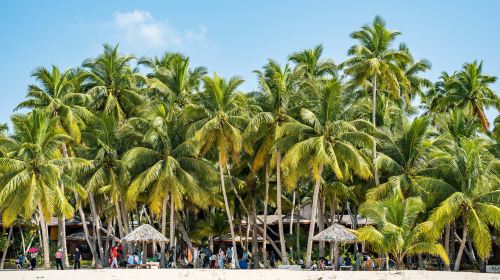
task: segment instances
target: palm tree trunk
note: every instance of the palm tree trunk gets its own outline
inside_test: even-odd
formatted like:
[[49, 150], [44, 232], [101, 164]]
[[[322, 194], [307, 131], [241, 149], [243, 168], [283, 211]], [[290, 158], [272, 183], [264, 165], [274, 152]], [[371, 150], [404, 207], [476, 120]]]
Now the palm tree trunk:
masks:
[[265, 196], [264, 203], [263, 232], [263, 252], [264, 268], [268, 268], [267, 249], [267, 213], [269, 194], [269, 164], [270, 163], [266, 162], [265, 169]]
[[97, 244], [99, 253], [99, 256], [101, 256], [101, 261], [103, 266], [105, 265], [105, 260], [106, 259], [102, 258], [104, 255], [104, 251], [101, 238], [101, 231], [100, 218], [97, 212], [97, 208], [95, 202], [94, 197], [92, 192], [88, 192], [91, 214], [93, 215], [94, 227], [95, 228], [94, 235], [96, 236], [93, 240], [97, 240]]
[[[336, 209], [337, 204], [336, 199], [336, 195], [334, 192], [332, 199], [330, 207], [330, 217], [331, 215], [330, 226], [331, 226], [335, 223]], [[334, 248], [335, 244], [332, 242], [330, 242], [330, 255], [331, 257], [334, 256]]]
[[81, 205], [79, 201], [79, 198], [77, 193], [75, 193], [75, 199], [76, 203], [78, 206], [78, 210], [82, 221], [82, 225], [84, 230], [85, 238], [90, 249], [93, 257], [93, 261], [98, 269], [102, 268], [102, 264], [96, 250], [94, 241], [91, 239], [88, 228], [87, 223], [85, 218], [85, 214]]
[[318, 168], [318, 176], [316, 180], [313, 194], [311, 215], [309, 231], [306, 252], [306, 267], [308, 268], [312, 265], [311, 259], [313, 243], [313, 240], [316, 223], [316, 219], [318, 208], [318, 200], [320, 188], [321, 180], [321, 176], [323, 168], [324, 167], [321, 163]]
[[182, 238], [187, 245], [189, 250], [190, 250], [192, 256], [194, 256], [194, 248], [190, 238], [189, 237], [189, 236], [186, 229], [182, 223], [182, 219], [177, 215], [176, 223], [178, 228], [181, 233]]
[[253, 188], [252, 197], [252, 218], [251, 216], [252, 224], [252, 255], [254, 262], [254, 268], [259, 268], [260, 264], [260, 256], [258, 248], [257, 223], [256, 219], [257, 203], [257, 193]]
[[[166, 234], [166, 216], [168, 200], [168, 195], [165, 195], [162, 205], [161, 222], [161, 233], [164, 237]], [[161, 242], [161, 257], [160, 261], [161, 263], [161, 267], [164, 267], [165, 265], [165, 242]]]
[[468, 255], [470, 256], [471, 260], [474, 264], [477, 263], [477, 260], [475, 255], [473, 245], [472, 247], [472, 242], [471, 238], [468, 238], [467, 241], [467, 245], [469, 249], [469, 253]]
[[[320, 191], [319, 197], [318, 213], [318, 228], [319, 232], [322, 232], [324, 229], [324, 196], [322, 192]], [[324, 241], [320, 241], [319, 244], [319, 257], [322, 258], [324, 257], [325, 253], [325, 243]]]
[[[444, 245], [445, 251], [450, 260], [450, 224], [448, 223], [445, 228]], [[448, 264], [447, 266], [445, 263], [445, 270], [449, 271], [450, 269], [450, 265]]]
[[121, 238], [123, 238], [125, 236], [125, 232], [122, 221], [121, 209], [120, 208], [118, 198], [117, 201], [113, 204], [115, 204], [116, 217], [117, 223], [118, 221], [118, 226], [120, 237]]
[[0, 269], [4, 269], [4, 265], [7, 253], [10, 243], [11, 237], [12, 239], [13, 230], [13, 226], [11, 226], [9, 230], [9, 231], [8, 235], [7, 240], [3, 249], [3, 252], [2, 257], [0, 263]]
[[169, 228], [170, 246], [170, 250], [174, 248], [175, 234], [175, 203], [173, 194], [171, 192], [170, 197], [170, 216], [169, 223], [170, 221]]
[[301, 252], [300, 243], [300, 217], [301, 219], [300, 212], [301, 205], [300, 200], [300, 196], [298, 199], [297, 208], [299, 211], [296, 228], [296, 249], [297, 259], [300, 259]]
[[110, 238], [113, 238], [113, 241], [115, 238], [114, 231], [112, 236], [111, 233], [113, 230], [113, 223], [111, 219], [109, 219], [107, 227], [106, 240], [104, 252], [104, 257], [103, 264], [104, 262], [105, 266], [108, 266], [109, 253], [110, 249]]
[[23, 230], [22, 230], [21, 226], [19, 226], [19, 230], [20, 232], [22, 245], [23, 251], [23, 255], [26, 254], [26, 246], [24, 236]]
[[[225, 188], [224, 177], [224, 172], [223, 168], [221, 155], [219, 153], [219, 169], [221, 184], [226, 212], [229, 222], [233, 249], [236, 250], [236, 243], [235, 239], [234, 226], [232, 216], [230, 210]], [[237, 253], [234, 254], [234, 259], [236, 266], [236, 268], [239, 268], [239, 265]]]
[[39, 214], [40, 220], [40, 225], [42, 238], [42, 242], [44, 261], [44, 265], [45, 269], [50, 269], [50, 258], [49, 237], [47, 225], [43, 211], [41, 204], [39, 202], [38, 207]]
[[119, 202], [122, 218], [122, 222], [125, 235], [129, 233], [130, 233], [129, 227], [129, 223], [128, 214], [127, 210], [125, 206], [125, 197], [123, 193], [120, 193], [120, 204]]
[[[377, 74], [374, 74], [372, 92], [372, 123], [375, 128], [376, 126], [376, 116], [377, 96]], [[379, 185], [379, 183], [378, 170], [376, 165], [377, 159], [377, 150], [376, 145], [374, 142], [372, 149], [372, 153], [373, 173], [374, 177], [375, 185]]]
[[276, 211], [278, 218], [278, 226], [279, 232], [280, 246], [282, 258], [282, 263], [287, 266], [288, 260], [286, 247], [284, 234], [282, 214], [282, 197], [281, 174], [280, 168], [281, 164], [281, 156], [280, 152], [277, 152], [276, 161], [276, 181], [277, 195], [276, 199], [277, 203], [277, 207]]
[[[58, 228], [59, 238], [59, 247], [62, 249], [63, 253], [64, 263], [66, 267], [69, 267], [69, 262], [67, 248], [66, 235], [66, 231], [65, 218], [63, 213], [59, 218]], [[62, 149], [62, 154], [64, 158], [67, 158], [68, 156], [67, 148], [65, 143], [63, 143], [61, 147]], [[61, 191], [64, 196], [64, 184], [61, 182], [59, 182]]]
[[459, 270], [462, 257], [464, 249], [465, 249], [467, 238], [467, 233], [468, 235], [467, 228], [467, 223], [464, 217], [464, 221], [463, 230], [461, 243], [458, 251], [457, 256], [454, 267], [454, 271], [458, 271]]
[[292, 207], [290, 223], [290, 234], [293, 234], [293, 229], [294, 213], [295, 208], [296, 194], [296, 190], [293, 191], [292, 203]]

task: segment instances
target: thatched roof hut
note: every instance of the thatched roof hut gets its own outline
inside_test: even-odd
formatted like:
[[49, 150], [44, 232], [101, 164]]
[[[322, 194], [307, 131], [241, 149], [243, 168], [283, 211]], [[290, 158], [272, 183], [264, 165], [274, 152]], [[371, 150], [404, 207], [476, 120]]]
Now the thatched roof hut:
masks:
[[148, 224], [143, 224], [121, 239], [123, 241], [135, 243], [142, 243], [147, 242], [145, 243], [160, 242], [168, 242], [169, 240], [158, 231], [150, 225]]
[[342, 225], [336, 223], [319, 233], [315, 236], [314, 235], [313, 240], [318, 241], [325, 241], [343, 243], [352, 243], [357, 241], [357, 238], [355, 234], [350, 231], [345, 227]]
[[339, 243], [352, 243], [357, 242], [357, 238], [355, 234], [348, 229], [342, 225], [335, 223], [312, 238], [316, 241], [327, 241], [331, 243], [330, 250], [330, 255], [334, 257], [334, 263], [333, 267], [337, 270], [339, 269], [338, 262], [339, 248]]

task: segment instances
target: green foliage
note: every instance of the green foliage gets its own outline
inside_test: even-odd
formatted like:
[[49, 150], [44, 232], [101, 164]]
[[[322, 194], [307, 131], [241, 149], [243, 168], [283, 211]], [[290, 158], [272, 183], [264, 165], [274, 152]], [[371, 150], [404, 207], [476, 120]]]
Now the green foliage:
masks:
[[[362, 214], [376, 223], [358, 230], [357, 235], [379, 253], [388, 253], [402, 268], [405, 255], [426, 254], [440, 256], [447, 264], [450, 257], [437, 242], [447, 224], [454, 222], [457, 231], [462, 229], [470, 236], [474, 252], [485, 261], [490, 254], [492, 230], [500, 231], [500, 117], [496, 117], [492, 131], [484, 112], [489, 107], [500, 108], [499, 98], [492, 89], [497, 78], [483, 73], [483, 63], [474, 61], [453, 74], [444, 73], [435, 84], [421, 75], [431, 67], [429, 60], [416, 59], [405, 44], [394, 46], [401, 32], [387, 29], [385, 22], [378, 17], [350, 35], [357, 42], [348, 51], [349, 59], [337, 65], [323, 55], [324, 48], [320, 45], [293, 53], [282, 66], [270, 58], [256, 74], [259, 88], [251, 92], [240, 91], [243, 80], [237, 76], [227, 79], [215, 74], [208, 76], [205, 67], [192, 67], [189, 58], [179, 53], [167, 53], [159, 57], [139, 59], [119, 52], [118, 46], [105, 45], [102, 54], [84, 61], [81, 67], [61, 71], [56, 67], [35, 69], [26, 97], [16, 108], [33, 110], [12, 116], [12, 131], [0, 124], [0, 211], [4, 225], [37, 220], [42, 214], [46, 219], [63, 214], [68, 218], [73, 216], [76, 201], [103, 222], [118, 221], [118, 225], [130, 224], [129, 218], [160, 225], [167, 216], [166, 198], [172, 196], [178, 232], [182, 225], [192, 240], [208, 245], [209, 237], [225, 235], [253, 210], [259, 215], [267, 202], [269, 213], [281, 211], [281, 200], [285, 215], [294, 207], [289, 198], [294, 190], [300, 203], [326, 198], [325, 211], [353, 215]], [[312, 252], [313, 226], [309, 236], [300, 228], [300, 254]], [[285, 239], [285, 246], [296, 249], [296, 230]], [[266, 183], [269, 187], [268, 201], [265, 194]], [[36, 233], [31, 227], [27, 239]], [[228, 183], [231, 187], [227, 194], [224, 186]], [[286, 186], [280, 197], [282, 181]]]

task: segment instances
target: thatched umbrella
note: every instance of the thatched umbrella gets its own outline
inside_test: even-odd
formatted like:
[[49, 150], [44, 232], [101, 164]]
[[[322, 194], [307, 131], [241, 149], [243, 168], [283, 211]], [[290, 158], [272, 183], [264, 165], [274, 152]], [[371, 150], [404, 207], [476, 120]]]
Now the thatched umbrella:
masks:
[[148, 224], [143, 224], [122, 238], [122, 241], [138, 244], [136, 243], [142, 243], [143, 251], [145, 251], [145, 258], [147, 255], [147, 243], [152, 243], [154, 244], [163, 242], [167, 242], [170, 240], [164, 236], [157, 230]]
[[333, 225], [324, 230], [313, 237], [313, 240], [318, 241], [328, 241], [334, 244], [332, 253], [331, 251], [331, 255], [334, 255], [334, 267], [337, 268], [338, 264], [338, 243], [353, 243], [357, 242], [357, 238], [355, 234], [345, 227], [339, 224], [335, 223]]

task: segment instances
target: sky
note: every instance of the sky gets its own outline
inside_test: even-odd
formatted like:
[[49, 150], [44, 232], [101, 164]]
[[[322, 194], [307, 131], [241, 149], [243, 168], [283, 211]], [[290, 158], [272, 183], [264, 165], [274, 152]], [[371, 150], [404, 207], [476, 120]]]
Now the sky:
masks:
[[[416, 59], [425, 58], [432, 62], [432, 70], [424, 75], [435, 82], [442, 71], [452, 72], [460, 69], [463, 64], [475, 60], [483, 60], [485, 74], [500, 76], [500, 15], [500, 1], [429, 1], [425, 0], [413, 1], [314, 1], [277, 0], [229, 1], [155, 1], [151, 0], [135, 1], [102, 0], [70, 1], [18, 1], [0, 1], [0, 123], [8, 122], [14, 108], [25, 97], [27, 86], [36, 81], [30, 76], [34, 69], [41, 66], [48, 67], [55, 65], [63, 69], [80, 66], [84, 59], [96, 56], [101, 52], [103, 43], [120, 44], [120, 52], [133, 54], [138, 57], [160, 55], [166, 51], [176, 51], [190, 56], [192, 66], [205, 66], [212, 72], [228, 77], [237, 75], [246, 79], [241, 89], [247, 91], [258, 89], [253, 71], [262, 67], [270, 57], [284, 64], [291, 53], [323, 44], [325, 57], [340, 62], [347, 58], [347, 49], [356, 42], [349, 37], [350, 33], [371, 22], [376, 15], [383, 16], [389, 29], [397, 29], [402, 33], [397, 42], [406, 42]], [[494, 110], [488, 110], [487, 117], [491, 120], [499, 114]], [[492, 86], [497, 95], [500, 91], [500, 81]]]

